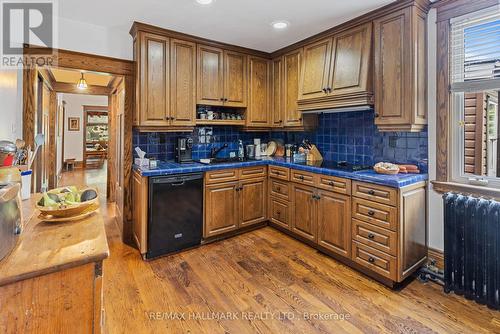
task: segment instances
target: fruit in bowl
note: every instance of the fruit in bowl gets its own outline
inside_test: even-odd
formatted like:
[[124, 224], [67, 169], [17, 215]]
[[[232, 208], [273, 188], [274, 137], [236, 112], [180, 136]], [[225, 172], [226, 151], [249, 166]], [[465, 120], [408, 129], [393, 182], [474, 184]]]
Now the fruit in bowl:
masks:
[[98, 206], [98, 194], [96, 190], [92, 188], [88, 188], [80, 190], [76, 187], [70, 186], [68, 187], [57, 188], [44, 193], [43, 193], [39, 201], [37, 202], [36, 207], [44, 216], [63, 217], [70, 217], [79, 215], [91, 206]]

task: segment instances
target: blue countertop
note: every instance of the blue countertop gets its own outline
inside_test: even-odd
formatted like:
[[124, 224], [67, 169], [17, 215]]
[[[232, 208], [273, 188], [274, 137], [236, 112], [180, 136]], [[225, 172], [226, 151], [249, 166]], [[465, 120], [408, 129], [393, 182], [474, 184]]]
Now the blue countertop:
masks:
[[423, 181], [428, 180], [428, 174], [405, 174], [389, 175], [379, 174], [372, 170], [368, 170], [352, 172], [306, 165], [303, 163], [295, 163], [287, 158], [260, 158], [262, 159], [243, 162], [223, 163], [210, 165], [198, 163], [193, 163], [181, 164], [171, 161], [159, 161], [157, 169], [148, 169], [139, 167], [134, 164], [133, 169], [137, 171], [143, 176], [148, 176], [146, 177], [169, 175], [184, 173], [202, 172], [232, 168], [238, 168], [265, 165], [272, 165], [286, 167], [325, 175], [334, 176], [383, 185], [396, 188], [400, 188], [406, 186]]

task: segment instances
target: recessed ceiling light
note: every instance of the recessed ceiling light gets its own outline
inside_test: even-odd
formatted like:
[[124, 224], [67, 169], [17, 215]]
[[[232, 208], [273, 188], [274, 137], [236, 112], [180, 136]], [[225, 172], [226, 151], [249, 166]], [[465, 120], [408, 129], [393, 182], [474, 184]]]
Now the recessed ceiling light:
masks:
[[196, 0], [196, 2], [202, 5], [208, 5], [214, 2], [214, 0]]
[[276, 29], [281, 30], [287, 28], [289, 25], [290, 24], [286, 21], [281, 20], [279, 21], [275, 21], [271, 23], [272, 27]]

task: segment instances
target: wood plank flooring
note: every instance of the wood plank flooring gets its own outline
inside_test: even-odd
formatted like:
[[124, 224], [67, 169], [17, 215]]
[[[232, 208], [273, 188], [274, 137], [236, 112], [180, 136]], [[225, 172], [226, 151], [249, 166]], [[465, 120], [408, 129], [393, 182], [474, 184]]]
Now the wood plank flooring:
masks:
[[[111, 207], [103, 203], [102, 213], [107, 217], [107, 230], [111, 256], [104, 263], [104, 302], [107, 333], [347, 333], [500, 333], [500, 313], [466, 300], [459, 296], [444, 294], [439, 286], [432, 283], [423, 284], [415, 280], [399, 291], [391, 290], [305, 245], [269, 227], [264, 228], [222, 241], [149, 262], [142, 261], [138, 251], [121, 242]], [[76, 183], [97, 179], [85, 177], [85, 172], [79, 171], [65, 174], [62, 181]]]

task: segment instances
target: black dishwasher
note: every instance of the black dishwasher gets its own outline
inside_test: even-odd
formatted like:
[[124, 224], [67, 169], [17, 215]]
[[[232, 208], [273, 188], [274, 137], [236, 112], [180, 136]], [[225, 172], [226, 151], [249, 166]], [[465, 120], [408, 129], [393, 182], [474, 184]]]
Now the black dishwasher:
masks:
[[203, 173], [195, 173], [193, 174], [184, 174], [168, 176], [150, 177], [149, 184], [149, 195], [148, 250], [146, 256], [149, 259], [198, 245], [201, 243], [203, 225]]

